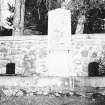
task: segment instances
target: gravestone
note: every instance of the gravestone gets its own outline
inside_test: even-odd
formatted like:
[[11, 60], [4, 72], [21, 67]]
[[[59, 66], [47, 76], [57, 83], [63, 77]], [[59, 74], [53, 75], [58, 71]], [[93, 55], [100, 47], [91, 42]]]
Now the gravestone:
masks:
[[48, 16], [48, 42], [49, 50], [55, 49], [60, 50], [58, 49], [63, 50], [68, 50], [70, 46], [71, 34], [71, 16], [70, 11], [63, 8], [59, 8], [51, 11], [49, 11]]
[[71, 61], [69, 60], [71, 60], [70, 56], [71, 58], [70, 54], [65, 51], [58, 51], [54, 50], [56, 51], [51, 51], [48, 56], [48, 61], [47, 59], [48, 65], [48, 72], [45, 73], [48, 73], [49, 76], [57, 76], [64, 77], [68, 77], [73, 74], [72, 71], [72, 69], [68, 66], [71, 65]]
[[69, 65], [71, 65], [71, 60], [70, 56], [71, 57], [69, 53], [68, 54], [68, 50], [70, 50], [71, 33], [71, 16], [70, 11], [65, 9], [66, 8], [59, 8], [51, 11], [49, 11], [48, 16], [48, 48], [49, 52], [48, 57], [48, 75], [59, 76], [64, 77], [68, 77], [70, 75], [69, 70], [70, 70]]

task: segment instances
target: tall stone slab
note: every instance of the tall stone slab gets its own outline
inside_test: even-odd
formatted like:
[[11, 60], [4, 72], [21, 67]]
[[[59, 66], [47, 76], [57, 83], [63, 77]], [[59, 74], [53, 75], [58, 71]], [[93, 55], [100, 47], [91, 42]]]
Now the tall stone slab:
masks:
[[70, 49], [71, 32], [71, 16], [70, 11], [63, 8], [59, 8], [51, 11], [49, 11], [48, 16], [48, 40], [49, 50], [57, 50], [55, 49], [60, 50], [66, 50]]
[[[67, 77], [73, 74], [71, 72], [70, 70], [73, 70], [68, 66], [72, 64], [71, 59], [71, 51], [68, 50], [70, 50], [71, 34], [71, 16], [70, 11], [63, 8], [59, 8], [51, 11], [49, 11], [48, 16], [48, 47], [49, 51], [48, 58], [48, 75], [64, 77]], [[69, 53], [70, 51], [70, 55]]]

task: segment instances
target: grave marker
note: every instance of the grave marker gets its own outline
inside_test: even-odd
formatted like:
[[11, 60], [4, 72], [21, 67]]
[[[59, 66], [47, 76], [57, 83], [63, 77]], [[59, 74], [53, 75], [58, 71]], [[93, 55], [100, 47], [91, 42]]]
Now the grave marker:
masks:
[[48, 40], [49, 50], [56, 50], [54, 49], [60, 50], [58, 49], [63, 50], [68, 50], [70, 46], [71, 34], [71, 16], [70, 11], [62, 8], [59, 8], [51, 11], [49, 11], [48, 16]]

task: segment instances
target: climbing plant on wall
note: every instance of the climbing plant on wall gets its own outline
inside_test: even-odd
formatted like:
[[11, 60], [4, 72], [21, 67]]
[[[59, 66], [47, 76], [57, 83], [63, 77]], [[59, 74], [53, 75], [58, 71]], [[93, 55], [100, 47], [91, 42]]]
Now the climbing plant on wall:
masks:
[[98, 73], [99, 71], [99, 76], [105, 76], [105, 51], [103, 49], [101, 56], [98, 60], [99, 66], [99, 70]]
[[[2, 7], [4, 10], [5, 8], [5, 10], [4, 14], [1, 14], [5, 16], [2, 16], [1, 17], [3, 21], [1, 21], [0, 30], [0, 36], [11, 36], [12, 35], [13, 23], [14, 14], [15, 8], [14, 4], [10, 4], [9, 2], [4, 2], [7, 4], [4, 4], [8, 7]], [[6, 14], [7, 15], [5, 15], [5, 14]]]
[[10, 5], [8, 2], [8, 9], [11, 13], [12, 15], [9, 17], [7, 17], [8, 25], [11, 26], [13, 25], [13, 20], [14, 16], [15, 6], [14, 5]]

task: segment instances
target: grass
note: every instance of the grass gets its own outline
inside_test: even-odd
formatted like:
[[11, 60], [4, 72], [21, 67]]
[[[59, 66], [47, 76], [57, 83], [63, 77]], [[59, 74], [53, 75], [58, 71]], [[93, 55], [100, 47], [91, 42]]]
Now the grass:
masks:
[[39, 95], [37, 96], [26, 96], [12, 97], [2, 97], [0, 101], [0, 105], [105, 105], [105, 101], [98, 101], [90, 100], [88, 99], [75, 96], [66, 97], [62, 97], [48, 96]]

